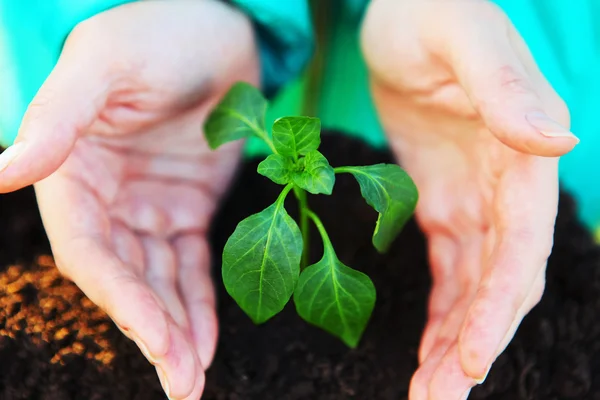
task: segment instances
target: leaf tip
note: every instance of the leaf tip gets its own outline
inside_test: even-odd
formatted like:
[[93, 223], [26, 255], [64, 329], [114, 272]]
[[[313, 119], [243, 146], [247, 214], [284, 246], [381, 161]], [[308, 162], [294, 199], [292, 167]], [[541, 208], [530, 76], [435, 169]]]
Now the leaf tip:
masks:
[[359, 343], [362, 336], [362, 332], [360, 335], [354, 336], [346, 336], [341, 338], [341, 339], [345, 345], [352, 349], [356, 349], [357, 348]]
[[255, 325], [260, 325], [266, 322], [270, 319], [270, 317], [266, 317], [258, 316], [248, 313], [247, 314], [251, 320]]
[[392, 241], [388, 240], [382, 240], [377, 234], [377, 227], [372, 237], [372, 241], [373, 245], [377, 251], [378, 253], [383, 254], [387, 253], [391, 245]]

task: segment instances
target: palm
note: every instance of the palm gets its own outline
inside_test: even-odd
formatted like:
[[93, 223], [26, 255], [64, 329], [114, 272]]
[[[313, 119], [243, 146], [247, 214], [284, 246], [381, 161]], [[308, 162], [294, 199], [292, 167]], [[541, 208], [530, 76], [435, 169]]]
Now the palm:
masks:
[[[426, 398], [427, 387], [435, 389], [436, 393], [460, 393], [473, 384], [473, 379], [465, 371], [459, 348], [460, 335], [468, 336], [474, 358], [480, 357], [490, 346], [494, 346], [494, 357], [506, 346], [521, 319], [539, 300], [543, 290], [545, 257], [549, 254], [557, 202], [557, 159], [532, 156], [515, 151], [498, 140], [478, 114], [463, 88], [452, 77], [451, 72], [441, 67], [434, 69], [439, 76], [424, 76], [426, 82], [412, 78], [392, 84], [374, 81], [372, 85], [373, 95], [392, 147], [419, 187], [420, 198], [417, 210], [417, 218], [428, 239], [433, 284], [426, 327], [419, 354], [422, 364], [413, 381], [411, 399]], [[491, 327], [500, 322], [511, 326], [496, 333]], [[444, 85], [431, 85], [431, 81], [444, 82]], [[495, 341], [502, 341], [497, 348]]]
[[[151, 348], [155, 362], [161, 366], [163, 374], [193, 378], [210, 363], [216, 343], [217, 327], [206, 234], [216, 202], [227, 186], [238, 158], [239, 146], [230, 146], [214, 153], [207, 147], [200, 129], [208, 108], [203, 104], [198, 108], [135, 132], [118, 129], [125, 124], [115, 121], [115, 130], [100, 133], [91, 128], [87, 135], [79, 140], [70, 156], [60, 169], [49, 178], [35, 185], [48, 234], [62, 270], [79, 284], [90, 297], [104, 307], [125, 333], [133, 328], [136, 337], [143, 337], [144, 347]], [[110, 286], [116, 290], [98, 292], [93, 279], [114, 280]], [[69, 250], [68, 263], [61, 263], [60, 254]], [[85, 267], [103, 269], [91, 275]], [[178, 388], [179, 392], [187, 393], [191, 388]], [[195, 396], [199, 394], [201, 387], [196, 387]]]

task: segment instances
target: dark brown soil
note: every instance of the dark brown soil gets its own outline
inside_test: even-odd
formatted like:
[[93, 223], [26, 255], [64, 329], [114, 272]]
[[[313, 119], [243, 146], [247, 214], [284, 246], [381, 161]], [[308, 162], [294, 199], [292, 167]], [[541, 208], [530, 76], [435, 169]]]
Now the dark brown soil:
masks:
[[[292, 303], [281, 314], [262, 326], [255, 327], [224, 291], [219, 279], [221, 336], [216, 358], [208, 373], [204, 400], [397, 400], [406, 398], [409, 380], [417, 365], [416, 356], [430, 282], [426, 260], [424, 239], [414, 223], [410, 222], [387, 256], [378, 255], [370, 243], [376, 215], [363, 201], [356, 183], [348, 176], [339, 176], [333, 196], [312, 196], [309, 202], [321, 217], [343, 262], [367, 273], [375, 282], [378, 298], [374, 315], [359, 347], [352, 351], [329, 335], [304, 323], [296, 314]], [[63, 280], [53, 266], [35, 205], [33, 191], [28, 189], [17, 193], [0, 197], [0, 356], [0, 399], [150, 400], [163, 398], [154, 370], [143, 358], [132, 343], [123, 337], [106, 316], [92, 304], [70, 283]], [[589, 235], [576, 220], [574, 204], [568, 197], [562, 196], [553, 253], [549, 263], [546, 292], [542, 301], [525, 320], [507, 351], [497, 361], [485, 384], [473, 391], [470, 399], [581, 399], [600, 400], [600, 304], [600, 252]], [[262, 209], [274, 200], [280, 188], [255, 173], [257, 162], [247, 162], [241, 170], [238, 180], [214, 225], [213, 244], [216, 256], [239, 220]], [[351, 139], [326, 136], [322, 148], [333, 165], [363, 165], [390, 161], [389, 154], [373, 150]], [[312, 258], [320, 257], [320, 244], [313, 240]], [[291, 198], [287, 209], [293, 214], [296, 206]]]

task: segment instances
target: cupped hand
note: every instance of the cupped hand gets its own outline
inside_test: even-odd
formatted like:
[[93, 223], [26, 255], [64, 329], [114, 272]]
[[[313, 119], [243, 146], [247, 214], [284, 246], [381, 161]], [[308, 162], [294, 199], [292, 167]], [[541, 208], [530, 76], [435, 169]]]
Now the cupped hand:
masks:
[[544, 290], [546, 261], [551, 251], [558, 198], [558, 157], [570, 151], [579, 141], [569, 130], [569, 115], [566, 106], [538, 69], [526, 45], [504, 13], [489, 1], [380, 0], [371, 4], [363, 26], [362, 45], [371, 74], [373, 97], [391, 145], [404, 166], [414, 179], [420, 191], [417, 219], [427, 237], [433, 285], [429, 304], [428, 317], [419, 352], [420, 365], [411, 382], [409, 398], [413, 400], [430, 399], [457, 400], [466, 398], [472, 386], [484, 380], [493, 362], [509, 343], [522, 319], [540, 299]]
[[218, 333], [206, 232], [217, 202], [224, 192], [239, 160], [240, 144], [232, 144], [212, 153], [202, 136], [202, 123], [208, 112], [234, 81], [243, 80], [258, 84], [258, 64], [251, 24], [240, 14], [215, 1], [164, 0], [133, 3], [102, 13], [76, 27], [66, 42], [58, 64], [29, 107], [15, 144], [0, 156], [0, 192], [7, 192], [34, 183], [43, 219], [60, 271], [70, 278], [115, 321], [122, 331], [138, 345], [146, 357], [155, 365], [166, 392], [171, 399], [198, 399], [203, 389], [205, 368], [211, 363]]

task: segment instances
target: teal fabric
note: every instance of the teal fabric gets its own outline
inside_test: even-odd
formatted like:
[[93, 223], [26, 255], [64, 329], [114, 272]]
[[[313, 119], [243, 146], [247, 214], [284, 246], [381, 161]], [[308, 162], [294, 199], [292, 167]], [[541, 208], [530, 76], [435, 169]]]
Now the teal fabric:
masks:
[[264, 90], [269, 97], [273, 96], [281, 87], [301, 72], [302, 68], [306, 65], [313, 53], [313, 31], [310, 14], [310, 9], [307, 0], [233, 0], [232, 2], [251, 16], [255, 24], [259, 40], [259, 48], [262, 65], [262, 81]]
[[[56, 63], [65, 39], [76, 24], [102, 11], [135, 0], [0, 0], [0, 146], [9, 146], [13, 141], [27, 106]], [[228, 0], [246, 12], [254, 21], [258, 34], [262, 68], [263, 84], [269, 94], [274, 94], [278, 88], [298, 74], [310, 58], [313, 50], [313, 32], [307, 0]]]

